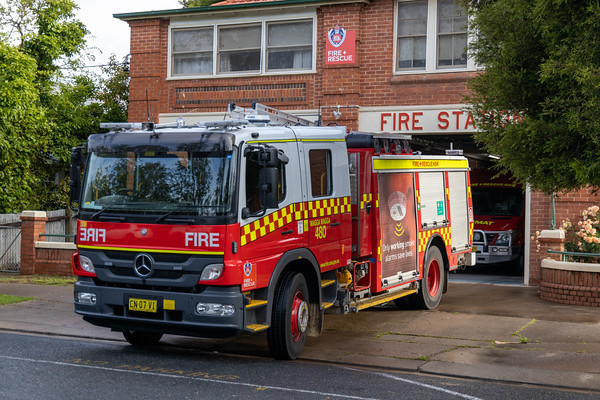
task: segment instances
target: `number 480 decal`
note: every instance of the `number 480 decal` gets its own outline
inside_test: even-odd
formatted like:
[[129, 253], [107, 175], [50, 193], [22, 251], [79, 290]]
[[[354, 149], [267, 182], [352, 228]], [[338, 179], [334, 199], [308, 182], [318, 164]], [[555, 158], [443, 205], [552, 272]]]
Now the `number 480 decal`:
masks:
[[315, 237], [318, 239], [322, 239], [326, 238], [326, 226], [324, 225], [320, 225], [315, 228]]

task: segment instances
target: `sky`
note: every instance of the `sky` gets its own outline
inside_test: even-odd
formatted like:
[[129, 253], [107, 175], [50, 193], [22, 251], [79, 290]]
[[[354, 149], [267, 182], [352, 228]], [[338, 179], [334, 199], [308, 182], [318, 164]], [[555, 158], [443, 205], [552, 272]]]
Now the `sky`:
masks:
[[183, 8], [177, 0], [74, 0], [80, 9], [76, 11], [76, 18], [85, 24], [90, 33], [87, 38], [87, 44], [96, 60], [86, 60], [86, 65], [98, 65], [105, 64], [113, 52], [119, 62], [129, 53], [130, 31], [127, 23], [113, 17], [113, 14], [122, 13], [137, 12]]

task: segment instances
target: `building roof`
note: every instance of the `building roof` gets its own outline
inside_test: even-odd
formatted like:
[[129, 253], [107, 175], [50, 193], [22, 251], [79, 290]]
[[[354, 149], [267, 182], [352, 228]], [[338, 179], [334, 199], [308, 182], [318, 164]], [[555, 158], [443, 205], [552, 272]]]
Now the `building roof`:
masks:
[[369, 3], [373, 0], [224, 0], [208, 6], [192, 8], [186, 8], [166, 10], [113, 14], [113, 17], [124, 21], [140, 19], [165, 18], [179, 16], [208, 13], [219, 11], [224, 11], [248, 8], [288, 7], [293, 6], [315, 4], [313, 5], [336, 4], [363, 3]]

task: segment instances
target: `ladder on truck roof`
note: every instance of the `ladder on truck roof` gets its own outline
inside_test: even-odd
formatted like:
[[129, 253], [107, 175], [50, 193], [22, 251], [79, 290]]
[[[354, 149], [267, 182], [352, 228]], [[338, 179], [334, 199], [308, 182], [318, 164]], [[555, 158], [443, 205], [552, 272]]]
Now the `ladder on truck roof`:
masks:
[[[272, 122], [276, 124], [287, 125], [315, 126], [314, 122], [274, 108], [255, 102], [252, 103], [252, 108], [245, 108], [237, 106], [233, 103], [228, 104], [228, 111], [231, 118], [238, 119], [244, 119], [255, 122]], [[261, 118], [261, 116], [267, 117], [269, 118]]]

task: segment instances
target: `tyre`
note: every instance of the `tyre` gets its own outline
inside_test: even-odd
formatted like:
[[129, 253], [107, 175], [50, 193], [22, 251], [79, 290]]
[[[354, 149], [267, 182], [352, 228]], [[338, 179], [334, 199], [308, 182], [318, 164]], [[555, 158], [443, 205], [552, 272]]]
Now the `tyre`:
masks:
[[162, 333], [148, 332], [133, 330], [127, 330], [122, 333], [125, 338], [131, 345], [138, 346], [153, 346], [158, 344], [163, 335]]
[[420, 290], [416, 298], [419, 308], [431, 310], [436, 308], [440, 303], [442, 296], [444, 284], [444, 264], [441, 252], [437, 246], [431, 246], [427, 251], [425, 257], [425, 261], [423, 269], [423, 276], [421, 280]]
[[271, 353], [275, 358], [291, 360], [296, 359], [302, 351], [306, 340], [309, 317], [309, 302], [308, 289], [305, 277], [301, 274], [297, 273], [287, 273], [280, 281], [275, 293], [271, 321], [271, 325], [267, 332], [268, 343]]

